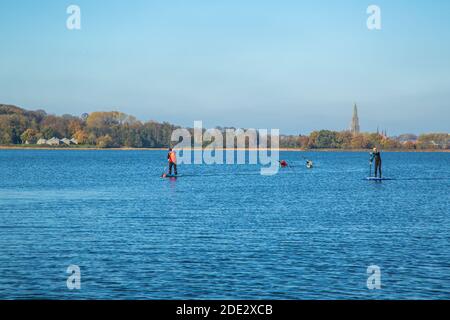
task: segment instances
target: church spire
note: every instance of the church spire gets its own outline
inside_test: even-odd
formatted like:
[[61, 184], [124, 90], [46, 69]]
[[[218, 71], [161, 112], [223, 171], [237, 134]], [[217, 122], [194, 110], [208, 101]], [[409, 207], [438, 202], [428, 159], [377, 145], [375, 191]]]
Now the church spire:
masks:
[[353, 116], [350, 131], [354, 134], [359, 134], [360, 132], [360, 127], [359, 122], [358, 111], [356, 103], [355, 102], [354, 107]]

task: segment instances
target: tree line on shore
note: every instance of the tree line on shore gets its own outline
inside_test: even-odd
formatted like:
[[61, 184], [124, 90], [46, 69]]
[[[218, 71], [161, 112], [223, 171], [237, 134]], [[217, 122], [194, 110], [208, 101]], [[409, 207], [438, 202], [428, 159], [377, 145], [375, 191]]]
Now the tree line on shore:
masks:
[[348, 131], [341, 131], [341, 132], [326, 130], [312, 132], [309, 136], [282, 136], [280, 139], [280, 145], [289, 148], [316, 149], [370, 149], [377, 147], [386, 150], [439, 150], [450, 149], [450, 137], [448, 133], [440, 133], [422, 134], [418, 136], [411, 134], [404, 134], [397, 137], [388, 137], [379, 133], [365, 133], [353, 134]]
[[[0, 145], [17, 145], [26, 144], [33, 145], [37, 143], [39, 139], [64, 138], [74, 138], [81, 145], [103, 148], [127, 147], [136, 148], [162, 148], [170, 146], [172, 132], [181, 127], [165, 122], [161, 123], [156, 121], [142, 122], [132, 116], [117, 111], [105, 112], [95, 112], [78, 117], [70, 115], [59, 116], [47, 114], [44, 110], [30, 111], [12, 105], [0, 105]], [[418, 136], [408, 134], [395, 137], [387, 137], [378, 133], [363, 133], [355, 135], [347, 131], [340, 132], [327, 130], [313, 131], [310, 135], [280, 135], [280, 147], [285, 148], [320, 149], [367, 149], [375, 146], [386, 150], [393, 149], [417, 150], [426, 149], [450, 149], [450, 141], [448, 133], [423, 134]], [[223, 132], [226, 129], [220, 128]]]

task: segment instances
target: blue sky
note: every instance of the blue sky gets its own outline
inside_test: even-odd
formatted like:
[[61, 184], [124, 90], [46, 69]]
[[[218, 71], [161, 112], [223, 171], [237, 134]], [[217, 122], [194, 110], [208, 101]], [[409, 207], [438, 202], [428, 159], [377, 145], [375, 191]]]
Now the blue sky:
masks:
[[[364, 131], [375, 131], [378, 125], [392, 134], [408, 132], [448, 132], [450, 127], [450, 1], [434, 1], [400, 0], [392, 1], [330, 0], [326, 1], [202, 0], [179, 1], [123, 0], [80, 0], [66, 1], [44, 0], [0, 1], [0, 38], [2, 45], [0, 52], [0, 103], [16, 104], [28, 109], [42, 108], [56, 114], [78, 114], [99, 110], [118, 110], [135, 115], [142, 120], [157, 120], [192, 126], [194, 120], [202, 120], [208, 128], [216, 125], [261, 128], [279, 128], [284, 133], [307, 133], [316, 129], [346, 129], [349, 125], [354, 101], [359, 105], [361, 126]], [[66, 30], [66, 8], [72, 4], [80, 5], [82, 17], [82, 31]], [[380, 5], [382, 16], [382, 31], [368, 31], [366, 8], [372, 4]]]

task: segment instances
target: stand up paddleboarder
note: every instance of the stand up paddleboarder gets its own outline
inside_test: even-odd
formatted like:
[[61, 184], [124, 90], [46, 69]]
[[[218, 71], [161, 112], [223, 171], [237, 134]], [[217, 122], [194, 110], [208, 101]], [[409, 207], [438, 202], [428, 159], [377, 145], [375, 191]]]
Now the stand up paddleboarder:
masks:
[[374, 167], [375, 172], [375, 176], [376, 178], [379, 171], [379, 177], [381, 180], [382, 176], [382, 165], [381, 154], [376, 147], [374, 149], [373, 147], [373, 151], [370, 155], [370, 164], [371, 166], [373, 162], [375, 159], [375, 169]]
[[169, 175], [172, 175], [172, 167], [174, 170], [175, 175], [178, 175], [177, 169], [177, 165], [176, 152], [171, 148], [169, 148], [168, 158], [169, 166]]

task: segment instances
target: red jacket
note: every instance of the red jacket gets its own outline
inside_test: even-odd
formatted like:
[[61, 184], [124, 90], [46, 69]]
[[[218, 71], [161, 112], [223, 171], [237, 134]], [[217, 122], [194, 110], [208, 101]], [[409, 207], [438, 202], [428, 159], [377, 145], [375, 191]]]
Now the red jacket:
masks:
[[169, 162], [172, 163], [176, 164], [177, 160], [176, 156], [176, 152], [172, 151], [170, 153], [169, 151], [168, 158]]

